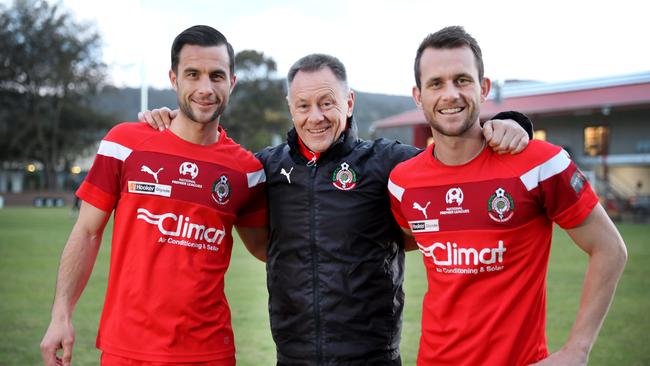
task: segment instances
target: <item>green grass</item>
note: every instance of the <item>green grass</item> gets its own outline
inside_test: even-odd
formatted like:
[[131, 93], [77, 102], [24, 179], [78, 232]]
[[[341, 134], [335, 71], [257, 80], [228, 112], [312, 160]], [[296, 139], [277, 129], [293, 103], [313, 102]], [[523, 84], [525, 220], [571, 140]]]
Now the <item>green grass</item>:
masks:
[[[5, 208], [0, 210], [0, 318], [0, 366], [25, 366], [41, 364], [38, 345], [49, 322], [49, 316], [59, 256], [74, 221], [67, 209]], [[628, 246], [629, 260], [611, 309], [590, 358], [590, 365], [650, 365], [650, 353], [647, 334], [650, 329], [650, 225], [621, 224], [620, 229]], [[232, 261], [226, 280], [226, 289], [232, 310], [237, 349], [238, 365], [274, 365], [275, 353], [269, 329], [264, 265], [248, 254], [238, 241], [233, 251]], [[548, 318], [547, 331], [550, 349], [555, 350], [562, 346], [576, 313], [587, 258], [560, 229], [555, 235], [548, 278]], [[93, 346], [105, 290], [110, 246], [110, 229], [109, 225], [92, 277], [76, 308], [74, 322], [77, 333], [74, 355], [75, 365], [97, 365], [99, 353]], [[407, 255], [406, 284], [406, 303], [402, 341], [402, 357], [404, 365], [414, 365], [419, 343], [421, 300], [427, 286], [421, 256], [416, 251]]]

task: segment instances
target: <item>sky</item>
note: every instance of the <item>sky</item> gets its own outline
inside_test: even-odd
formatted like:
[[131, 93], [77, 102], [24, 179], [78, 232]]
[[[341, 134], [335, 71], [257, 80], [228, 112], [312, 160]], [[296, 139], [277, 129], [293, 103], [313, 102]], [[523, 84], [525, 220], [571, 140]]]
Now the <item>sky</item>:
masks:
[[279, 76], [284, 76], [293, 62], [310, 53], [327, 53], [337, 57], [346, 65], [350, 87], [359, 91], [410, 96], [414, 80], [412, 68], [416, 49], [425, 36], [449, 25], [461, 25], [477, 39], [483, 51], [486, 76], [493, 80], [520, 79], [551, 82], [603, 77], [650, 71], [650, 48], [647, 44], [650, 31], [647, 8], [639, 0], [593, 1], [573, 0], [516, 1], [372, 0], [331, 0], [327, 1], [249, 0], [224, 1], [214, 0], [62, 0], [62, 5], [80, 21], [95, 23], [104, 43], [103, 58], [109, 67], [109, 82], [117, 86], [139, 87], [144, 77], [148, 86], [159, 88], [169, 87], [170, 45], [177, 34], [196, 23], [210, 25], [224, 33], [235, 50], [252, 49], [263, 52], [277, 62]]

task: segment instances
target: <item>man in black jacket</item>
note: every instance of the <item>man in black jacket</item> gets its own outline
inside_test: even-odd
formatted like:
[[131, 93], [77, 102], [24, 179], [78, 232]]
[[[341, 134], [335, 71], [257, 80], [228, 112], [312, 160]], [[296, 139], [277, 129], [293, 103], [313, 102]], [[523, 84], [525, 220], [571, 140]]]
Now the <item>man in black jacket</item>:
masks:
[[[276, 344], [278, 365], [401, 365], [399, 347], [404, 294], [402, 289], [404, 268], [404, 250], [414, 249], [413, 243], [405, 243], [401, 231], [392, 217], [386, 187], [390, 171], [396, 165], [420, 152], [416, 148], [385, 139], [365, 141], [358, 138], [353, 120], [354, 93], [348, 86], [345, 68], [339, 60], [329, 55], [313, 54], [302, 58], [293, 65], [288, 74], [289, 95], [288, 102], [294, 125], [285, 144], [263, 150], [256, 155], [264, 166], [267, 182], [270, 218], [270, 239], [267, 252], [267, 281], [269, 293], [269, 307], [272, 335]], [[499, 120], [486, 122], [485, 130], [486, 138], [496, 149], [518, 152], [526, 146], [529, 136], [516, 123]], [[168, 113], [158, 110], [147, 118], [152, 125], [165, 126]], [[520, 123], [532, 132], [531, 122], [524, 118]]]

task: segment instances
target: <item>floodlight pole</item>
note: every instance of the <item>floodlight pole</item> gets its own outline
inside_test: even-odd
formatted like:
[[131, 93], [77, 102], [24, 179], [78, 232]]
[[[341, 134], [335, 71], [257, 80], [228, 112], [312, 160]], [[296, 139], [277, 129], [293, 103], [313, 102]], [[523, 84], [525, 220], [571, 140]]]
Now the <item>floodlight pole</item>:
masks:
[[[146, 32], [143, 30], [141, 33], [142, 41], [142, 45], [143, 45], [140, 49], [142, 53], [140, 67], [141, 87], [141, 91], [140, 95], [141, 103], [140, 111], [143, 112], [148, 109], [148, 88], [146, 76], [146, 55], [147, 49], [143, 46], [147, 44], [146, 39]], [[140, 6], [140, 12], [144, 15], [144, 0], [140, 0], [139, 4]]]

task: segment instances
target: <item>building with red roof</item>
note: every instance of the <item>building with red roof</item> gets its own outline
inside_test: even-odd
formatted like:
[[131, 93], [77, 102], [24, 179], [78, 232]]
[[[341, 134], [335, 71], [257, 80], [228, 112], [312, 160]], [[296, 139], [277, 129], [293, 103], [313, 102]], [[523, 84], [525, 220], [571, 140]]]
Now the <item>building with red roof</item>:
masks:
[[[493, 89], [488, 99], [481, 107], [481, 120], [486, 120], [501, 111], [514, 110], [527, 114], [534, 123], [535, 137], [564, 147], [578, 164], [590, 177], [599, 194], [606, 197], [613, 196], [633, 200], [639, 196], [650, 196], [650, 72], [556, 83], [526, 82], [508, 82], [504, 85], [493, 83]], [[425, 147], [431, 140], [431, 131], [421, 110], [417, 109], [373, 122], [371, 129], [374, 136], [391, 138], [420, 147]]]

